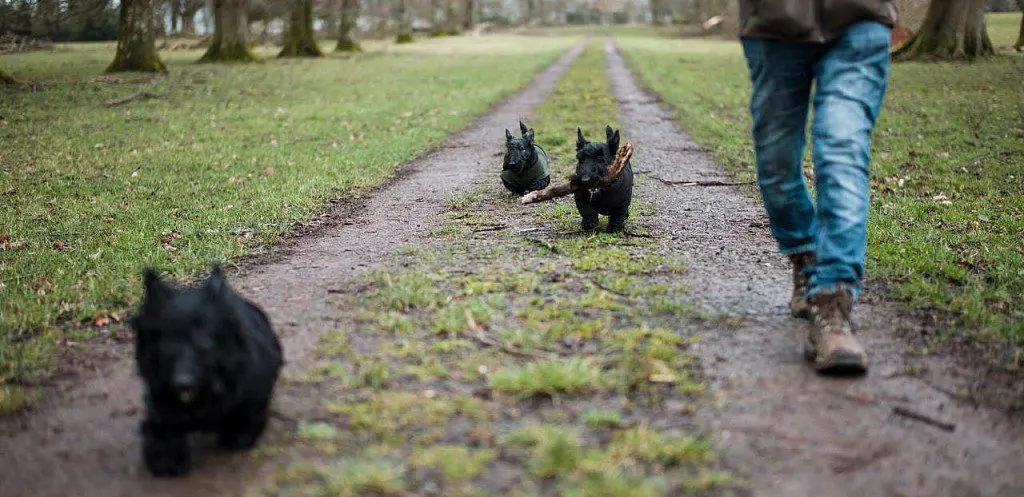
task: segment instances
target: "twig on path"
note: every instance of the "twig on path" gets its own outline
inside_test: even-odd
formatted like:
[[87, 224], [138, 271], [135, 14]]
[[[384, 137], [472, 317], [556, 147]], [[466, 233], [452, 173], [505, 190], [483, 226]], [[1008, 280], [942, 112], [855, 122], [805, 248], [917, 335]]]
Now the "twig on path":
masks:
[[477, 228], [473, 230], [474, 233], [500, 231], [501, 230], [507, 229], [507, 225], [492, 225], [487, 227]]
[[587, 278], [594, 286], [602, 290], [618, 295], [625, 297], [629, 297], [630, 295], [624, 292], [617, 291], [608, 287], [597, 280], [593, 278]]
[[941, 421], [924, 414], [913, 411], [908, 408], [901, 406], [892, 406], [893, 413], [898, 415], [934, 426], [945, 431], [953, 432], [957, 426], [955, 424]]
[[531, 237], [526, 237], [526, 239], [532, 243], [541, 247], [549, 250], [555, 254], [560, 254], [560, 250], [550, 242], [539, 238]]
[[741, 182], [726, 182], [714, 180], [703, 181], [683, 180], [674, 181], [672, 180], [667, 180], [660, 177], [653, 177], [656, 179], [666, 185], [679, 186], [698, 186], [702, 187], [721, 186], [737, 186], [753, 184], [753, 181]]
[[121, 99], [111, 100], [105, 102], [105, 106], [109, 108], [120, 106], [138, 100], [145, 100], [159, 98], [156, 94], [143, 91]]
[[559, 358], [559, 354], [533, 351], [521, 350], [486, 336], [483, 329], [475, 320], [470, 309], [466, 308], [464, 312], [467, 324], [473, 333], [473, 338], [483, 345], [500, 349], [509, 354], [527, 357], [545, 359], [550, 360]]

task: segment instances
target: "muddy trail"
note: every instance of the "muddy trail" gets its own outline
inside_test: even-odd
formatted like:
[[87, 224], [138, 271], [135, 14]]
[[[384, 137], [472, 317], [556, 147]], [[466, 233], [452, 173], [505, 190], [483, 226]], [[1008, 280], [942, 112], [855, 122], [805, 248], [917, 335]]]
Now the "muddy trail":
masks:
[[[318, 335], [336, 326], [326, 303], [333, 289], [351, 282], [368, 269], [389, 264], [391, 258], [401, 247], [413, 245], [438, 223], [439, 200], [470, 186], [493, 165], [501, 128], [510, 127], [542, 101], [583, 48], [578, 45], [541, 73], [526, 87], [501, 102], [468, 129], [450, 136], [439, 149], [402, 167], [391, 182], [357, 203], [342, 206], [320, 218], [320, 227], [285, 242], [269, 256], [249, 262], [227, 277], [240, 293], [263, 305], [281, 337], [286, 356], [285, 376], [293, 372], [315, 345]], [[0, 422], [0, 492], [5, 496], [93, 496], [226, 495], [261, 480], [261, 470], [244, 455], [224, 455], [208, 449], [193, 453], [195, 470], [187, 480], [155, 480], [142, 468], [137, 427], [141, 417], [141, 387], [131, 358], [124, 353], [96, 376], [52, 402]], [[275, 397], [276, 418], [293, 419], [305, 401], [285, 395]], [[272, 423], [265, 440], [268, 444], [285, 437], [281, 423]], [[212, 440], [203, 440], [199, 444], [212, 445]]]
[[[868, 287], [853, 316], [871, 359], [871, 373], [863, 379], [827, 379], [817, 376], [802, 359], [801, 348], [807, 324], [788, 315], [787, 300], [791, 286], [789, 264], [776, 250], [762, 207], [738, 187], [678, 187], [654, 180], [643, 186], [657, 204], [662, 226], [672, 226], [670, 246], [688, 256], [689, 269], [683, 276], [696, 302], [722, 317], [720, 324], [702, 324], [699, 352], [722, 408], [701, 413], [730, 464], [744, 476], [754, 495], [773, 496], [1024, 496], [1024, 423], [1020, 418], [960, 401], [949, 394], [961, 386], [942, 358], [913, 357], [909, 346], [898, 336], [919, 334], [925, 325]], [[677, 127], [665, 106], [638, 84], [611, 42], [607, 44], [608, 69], [626, 128], [637, 146], [635, 160], [648, 179], [681, 180], [729, 180], [722, 167]], [[898, 409], [948, 423], [952, 431], [893, 412]]]

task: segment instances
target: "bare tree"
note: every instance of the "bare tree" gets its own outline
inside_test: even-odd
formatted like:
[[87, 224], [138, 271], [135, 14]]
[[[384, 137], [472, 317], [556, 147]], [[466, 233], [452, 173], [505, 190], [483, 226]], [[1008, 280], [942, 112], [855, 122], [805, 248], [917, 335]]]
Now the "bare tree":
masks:
[[248, 27], [247, 16], [248, 0], [213, 0], [214, 12], [214, 34], [212, 43], [199, 62], [213, 62], [232, 61], [249, 62], [258, 60], [251, 52], [248, 40]]
[[319, 57], [324, 56], [316, 41], [313, 26], [313, 0], [291, 0], [294, 2], [292, 11], [290, 24], [286, 36], [285, 45], [278, 57]]
[[986, 30], [985, 19], [985, 0], [931, 0], [923, 25], [894, 55], [899, 60], [912, 60], [924, 58], [947, 60], [967, 60], [994, 55], [995, 51]]
[[447, 33], [445, 18], [448, 11], [447, 9], [445, 0], [429, 0], [429, 17], [431, 20], [431, 36], [445, 36]]
[[1020, 27], [1018, 37], [1014, 44], [1014, 48], [1018, 51], [1024, 52], [1024, 0], [1018, 0], [1019, 5], [1022, 12]]
[[409, 43], [413, 42], [412, 29], [410, 10], [407, 5], [409, 0], [395, 0], [395, 20], [398, 25], [398, 33], [396, 39], [396, 43]]
[[352, 38], [352, 32], [359, 16], [360, 4], [360, 0], [341, 0], [338, 38], [337, 45], [335, 50], [343, 52], [358, 52], [362, 51], [361, 46]]
[[449, 35], [458, 35], [460, 31], [459, 26], [459, 16], [457, 11], [459, 3], [459, 0], [446, 0], [445, 9], [446, 30]]
[[480, 0], [465, 0], [463, 23], [463, 29], [466, 31], [472, 31], [479, 22], [479, 4]]
[[[178, 9], [177, 14], [180, 19], [181, 24], [180, 35], [185, 36], [194, 36], [196, 33], [195, 16], [205, 5], [205, 0], [174, 0], [177, 4]], [[213, 16], [216, 16], [215, 11]]]
[[121, 0], [119, 21], [117, 50], [113, 62], [107, 67], [106, 72], [140, 71], [147, 72], [167, 72], [166, 66], [158, 57], [155, 45], [154, 23], [155, 11], [153, 0]]

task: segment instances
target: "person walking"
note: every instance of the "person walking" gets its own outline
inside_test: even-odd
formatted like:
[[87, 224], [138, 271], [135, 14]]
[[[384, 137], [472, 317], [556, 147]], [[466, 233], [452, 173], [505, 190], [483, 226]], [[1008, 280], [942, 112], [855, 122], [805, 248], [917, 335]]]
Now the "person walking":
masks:
[[[750, 107], [758, 184], [779, 249], [792, 262], [793, 290], [789, 305], [792, 315], [812, 321], [805, 345], [805, 356], [819, 373], [862, 374], [868, 370], [867, 352], [855, 338], [851, 312], [860, 292], [864, 272], [869, 201], [869, 165], [872, 133], [885, 95], [889, 72], [891, 31], [897, 21], [897, 8], [892, 0], [740, 0], [740, 35], [752, 85]], [[808, 114], [812, 104], [811, 138], [817, 203], [812, 202], [802, 171]]]

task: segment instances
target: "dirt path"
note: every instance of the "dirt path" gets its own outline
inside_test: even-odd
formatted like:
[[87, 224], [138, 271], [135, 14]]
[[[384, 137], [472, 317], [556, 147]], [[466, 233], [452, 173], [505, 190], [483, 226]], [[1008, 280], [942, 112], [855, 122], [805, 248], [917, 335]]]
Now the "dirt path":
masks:
[[[513, 127], [519, 118], [541, 102], [582, 49], [582, 43], [537, 76], [530, 84], [478, 120], [470, 129], [451, 136], [442, 148], [403, 167], [395, 181], [356, 206], [347, 206], [330, 215], [327, 228], [291, 241], [268, 265], [254, 265], [228, 277], [241, 293], [264, 305], [283, 341], [288, 363], [286, 375], [310, 352], [320, 333], [333, 328], [327, 298], [332, 289], [353, 281], [367, 269], [386, 264], [400, 247], [415, 243], [440, 222], [441, 200], [472, 185], [492, 165], [501, 129]], [[123, 356], [98, 377], [73, 390], [56, 405], [38, 408], [0, 424], [0, 494], [7, 496], [96, 496], [223, 495], [261, 478], [260, 471], [244, 456], [221, 456], [205, 451], [195, 453], [196, 471], [186, 480], [153, 480], [141, 467], [138, 433], [141, 387], [130, 358]], [[274, 402], [286, 413], [301, 409], [301, 399], [279, 398]]]
[[[700, 353], [723, 407], [703, 414], [727, 459], [747, 480], [755, 495], [774, 496], [1024, 496], [1024, 423], [1000, 413], [959, 403], [932, 385], [943, 380], [926, 381], [917, 373], [947, 369], [939, 361], [908, 358], [908, 348], [895, 335], [922, 326], [901, 314], [895, 306], [870, 293], [854, 312], [861, 336], [871, 354], [872, 373], [862, 380], [830, 380], [817, 377], [801, 358], [800, 347], [807, 325], [788, 316], [785, 297], [790, 288], [788, 263], [777, 253], [761, 206], [737, 187], [671, 187], [654, 180], [727, 179], [722, 168], [676, 127], [669, 112], [637, 84], [610, 40], [606, 48], [609, 72], [627, 133], [636, 146], [635, 164], [644, 177], [641, 194], [658, 204], [658, 225], [673, 226], [670, 245], [688, 255], [689, 269], [684, 276], [695, 299], [711, 312], [728, 316], [704, 327]], [[950, 432], [892, 413], [896, 405], [955, 424], [955, 431]]]

